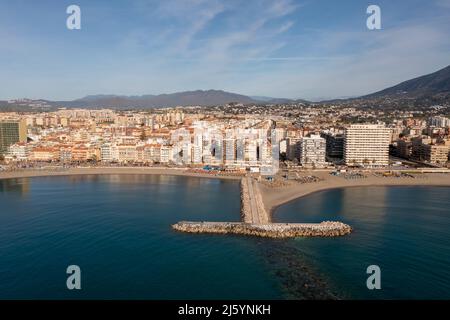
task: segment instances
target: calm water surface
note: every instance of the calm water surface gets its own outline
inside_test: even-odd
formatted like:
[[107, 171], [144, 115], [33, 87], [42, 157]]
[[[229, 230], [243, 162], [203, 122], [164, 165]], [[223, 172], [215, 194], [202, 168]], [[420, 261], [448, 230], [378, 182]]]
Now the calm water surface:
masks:
[[[181, 299], [214, 298], [281, 298], [281, 293], [276, 280], [268, 271], [262, 256], [258, 254], [258, 243], [252, 238], [184, 234], [175, 232], [169, 226], [180, 220], [209, 220], [216, 221], [239, 220], [239, 185], [237, 181], [170, 176], [144, 175], [112, 175], [108, 176], [79, 176], [0, 180], [0, 298], [136, 298]], [[82, 291], [70, 291], [66, 289], [66, 267], [72, 264], [80, 265], [82, 275]]]
[[[194, 235], [174, 232], [169, 225], [182, 220], [239, 221], [239, 183], [235, 181], [172, 176], [144, 175], [87, 176], [47, 177], [0, 180], [0, 298], [106, 298], [168, 299], [261, 298], [302, 298], [321, 297], [318, 291], [331, 290], [336, 296], [354, 298], [450, 298], [450, 188], [432, 187], [374, 187], [341, 189], [319, 192], [277, 208], [274, 220], [292, 222], [315, 222], [325, 220], [340, 220], [352, 225], [356, 231], [347, 237], [323, 239], [319, 238], [284, 240], [275, 240], [236, 236]], [[366, 267], [372, 264], [379, 265], [382, 271], [382, 291], [369, 291], [366, 287]], [[66, 267], [71, 264], [79, 265], [82, 271], [82, 291], [66, 290]]]
[[[339, 220], [354, 226], [354, 232], [348, 236], [337, 238], [305, 238], [292, 240], [289, 245], [301, 253], [304, 260], [318, 269], [337, 292], [344, 296], [353, 298], [450, 299], [450, 188], [446, 187], [360, 187], [330, 190], [315, 193], [287, 204], [277, 209], [275, 213], [275, 221], [310, 222], [328, 220]], [[370, 265], [378, 265], [381, 269], [381, 290], [368, 290], [366, 286], [366, 268]]]

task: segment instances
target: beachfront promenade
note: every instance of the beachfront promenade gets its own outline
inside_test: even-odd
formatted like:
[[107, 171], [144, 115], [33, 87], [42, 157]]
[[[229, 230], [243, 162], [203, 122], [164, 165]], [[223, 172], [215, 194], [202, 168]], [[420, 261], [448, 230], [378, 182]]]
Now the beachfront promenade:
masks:
[[241, 217], [243, 222], [198, 222], [182, 221], [177, 223], [172, 226], [177, 231], [192, 233], [238, 234], [253, 236], [276, 238], [303, 237], [324, 237], [341, 236], [351, 232], [351, 227], [343, 223], [329, 221], [318, 223], [271, 223], [270, 214], [265, 208], [260, 190], [257, 181], [250, 177], [244, 177], [241, 181]]

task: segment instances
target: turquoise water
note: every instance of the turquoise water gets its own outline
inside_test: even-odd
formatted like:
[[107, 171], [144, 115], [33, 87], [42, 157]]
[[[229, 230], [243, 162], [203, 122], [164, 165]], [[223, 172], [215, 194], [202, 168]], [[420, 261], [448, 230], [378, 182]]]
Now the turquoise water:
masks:
[[[117, 175], [93, 176], [46, 177], [0, 180], [0, 299], [90, 298], [113, 299], [119, 298], [154, 299], [271, 299], [294, 298], [450, 298], [450, 188], [430, 187], [374, 187], [341, 189], [319, 192], [297, 200], [278, 208], [275, 213], [275, 221], [314, 222], [325, 220], [342, 220], [356, 228], [351, 235], [340, 238], [303, 238], [287, 240], [276, 240], [237, 236], [183, 234], [171, 230], [170, 225], [180, 220], [239, 221], [239, 183], [235, 181], [172, 176], [140, 175]], [[72, 264], [80, 265], [82, 275], [82, 291], [66, 290], [66, 267]], [[382, 290], [372, 292], [366, 288], [366, 267], [373, 264], [380, 265]]]
[[[372, 187], [337, 189], [315, 193], [287, 204], [277, 209], [274, 216], [276, 221], [311, 222], [326, 220], [339, 220], [354, 226], [354, 232], [348, 236], [339, 238], [297, 239], [291, 241], [288, 245], [301, 256], [304, 263], [314, 266], [341, 297], [375, 299], [450, 299], [450, 188], [444, 187]], [[366, 284], [366, 268], [370, 265], [378, 265], [381, 270], [381, 290], [368, 290]]]

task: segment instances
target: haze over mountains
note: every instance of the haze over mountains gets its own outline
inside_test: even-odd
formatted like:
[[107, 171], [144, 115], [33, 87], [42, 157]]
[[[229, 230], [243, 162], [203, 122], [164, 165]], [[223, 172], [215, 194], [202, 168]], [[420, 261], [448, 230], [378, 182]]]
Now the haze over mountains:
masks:
[[[280, 98], [274, 98], [262, 96], [249, 96], [218, 90], [195, 90], [168, 94], [133, 96], [109, 95], [92, 95], [71, 101], [59, 101], [37, 100], [52, 106], [79, 107], [90, 107], [94, 108], [105, 107], [121, 109], [128, 108], [146, 108], [172, 106], [187, 106], [191, 105], [202, 106], [221, 105], [234, 102], [236, 103], [251, 104], [271, 103], [275, 104], [299, 102], [309, 102], [301, 99], [296, 100]], [[391, 101], [416, 100], [421, 102], [426, 101], [432, 103], [450, 102], [450, 65], [438, 71], [403, 82], [394, 86], [374, 93], [356, 98], [340, 99], [330, 100], [326, 102], [338, 101], [343, 102], [356, 100], [371, 101], [375, 101], [386, 100]], [[0, 101], [0, 107], [8, 105], [7, 101]]]

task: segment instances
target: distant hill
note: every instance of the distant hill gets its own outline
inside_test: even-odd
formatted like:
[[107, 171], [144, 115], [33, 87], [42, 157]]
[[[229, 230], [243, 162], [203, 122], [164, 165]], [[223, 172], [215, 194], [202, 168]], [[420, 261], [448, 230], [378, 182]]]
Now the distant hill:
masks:
[[426, 96], [450, 96], [450, 65], [442, 69], [433, 73], [415, 78], [401, 83], [392, 87], [367, 95], [360, 97], [360, 99], [383, 98], [418, 98]]
[[250, 98], [257, 101], [261, 103], [276, 104], [281, 104], [300, 103], [306, 103], [304, 104], [310, 103], [310, 101], [302, 99], [294, 99], [282, 98], [278, 98], [263, 96], [251, 96]]
[[433, 73], [408, 80], [394, 86], [366, 95], [358, 97], [340, 98], [329, 100], [323, 100], [319, 103], [331, 104], [354, 104], [355, 106], [372, 107], [396, 110], [414, 107], [428, 107], [433, 105], [450, 103], [450, 65]]
[[152, 95], [132, 96], [106, 95], [92, 95], [71, 101], [57, 101], [52, 103], [72, 107], [101, 107], [124, 108], [131, 108], [136, 107], [143, 108], [154, 107], [177, 106], [195, 105], [204, 106], [220, 105], [233, 102], [248, 104], [251, 103], [258, 103], [258, 101], [247, 96], [218, 90], [198, 90], [194, 91], [188, 91], [169, 94]]
[[[258, 104], [309, 103], [308, 101], [300, 99], [295, 100], [282, 98], [275, 98], [264, 96], [249, 96], [218, 90], [198, 90], [194, 91], [187, 91], [168, 94], [132, 96], [114, 95], [90, 95], [83, 98], [70, 101], [27, 100], [11, 103], [4, 101], [0, 101], [0, 110], [25, 111], [27, 107], [34, 109], [45, 108], [49, 106], [58, 107], [109, 108], [124, 109], [183, 106], [206, 106], [223, 105], [229, 103]], [[320, 103], [354, 103], [361, 106], [370, 106], [400, 108], [407, 106], [420, 106], [424, 107], [444, 103], [450, 103], [450, 65], [436, 72], [409, 80], [389, 88], [367, 95], [355, 98], [336, 99], [324, 101]]]
[[299, 102], [304, 103], [308, 101], [300, 99], [296, 100], [280, 98], [262, 97], [254, 97], [218, 90], [197, 90], [195, 91], [187, 91], [168, 94], [132, 96], [107, 94], [89, 95], [82, 98], [69, 101], [59, 101], [22, 99], [18, 100], [18, 105], [14, 102], [0, 101], [0, 110], [4, 110], [14, 108], [15, 111], [24, 111], [27, 106], [31, 106], [37, 103], [44, 105], [54, 107], [83, 108], [106, 108], [123, 109], [164, 107], [185, 106], [208, 106], [223, 105], [229, 103], [258, 104], [264, 103], [271, 104], [278, 104]]
[[276, 98], [264, 96], [249, 96], [254, 100], [262, 103], [277, 104], [286, 104], [295, 102], [295, 100], [286, 98]]

